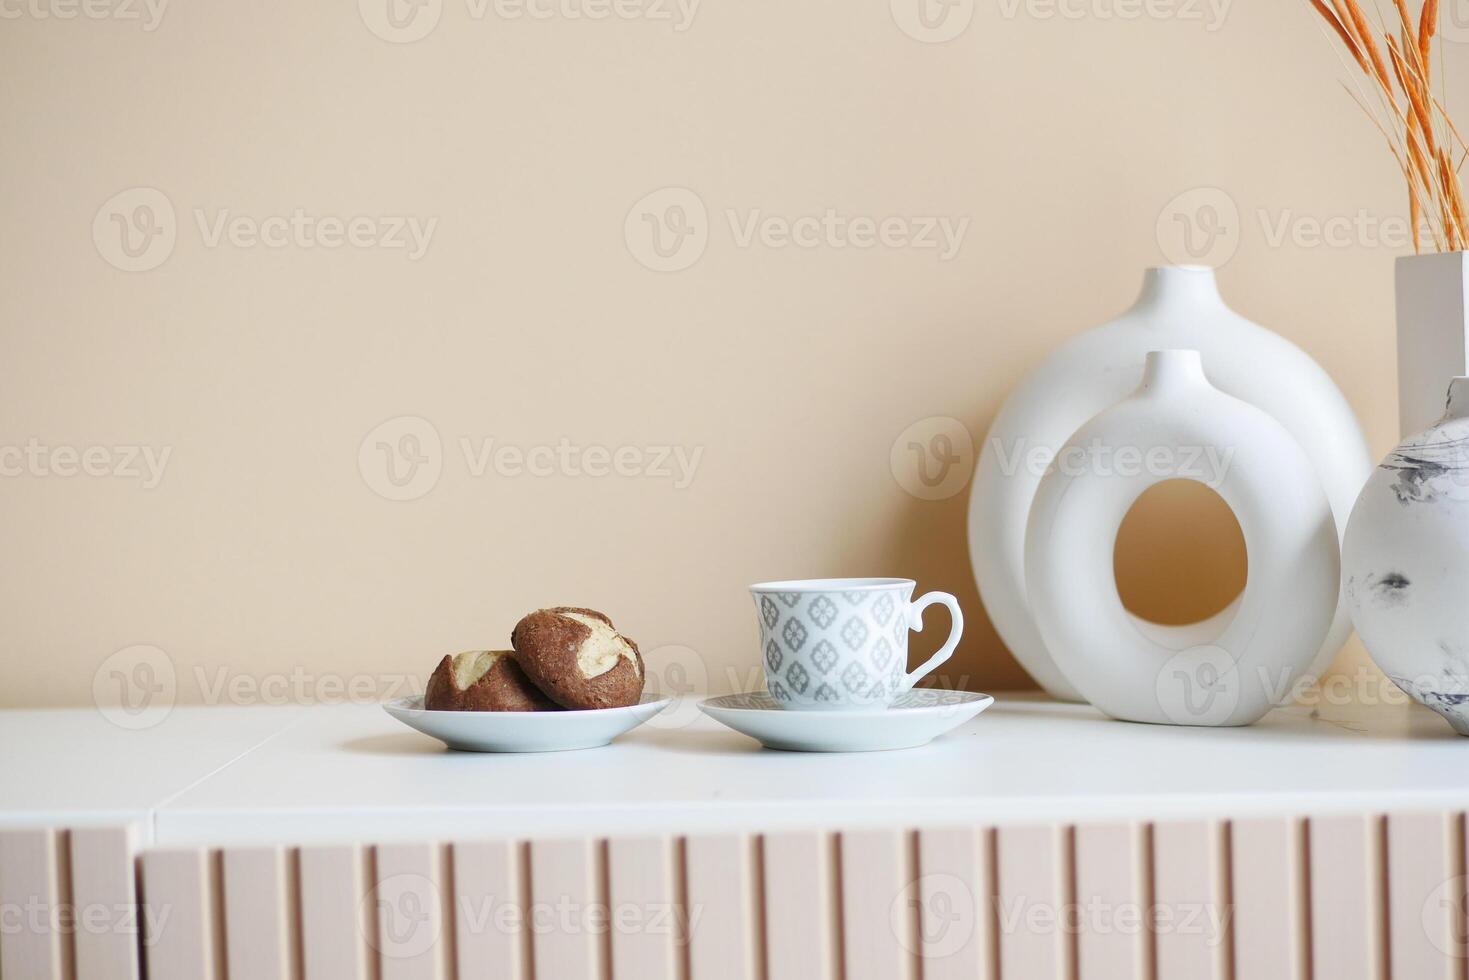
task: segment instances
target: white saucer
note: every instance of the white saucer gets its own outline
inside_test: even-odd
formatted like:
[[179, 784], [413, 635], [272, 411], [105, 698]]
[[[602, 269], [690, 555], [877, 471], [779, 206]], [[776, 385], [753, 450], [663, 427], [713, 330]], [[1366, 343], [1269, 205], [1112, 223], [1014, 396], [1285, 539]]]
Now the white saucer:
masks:
[[397, 720], [458, 750], [476, 752], [539, 752], [588, 748], [606, 745], [614, 738], [642, 724], [665, 708], [673, 699], [645, 693], [639, 704], [616, 708], [551, 711], [436, 711], [422, 709], [423, 696], [401, 698], [385, 702], [383, 708]]
[[909, 748], [919, 746], [973, 718], [995, 701], [989, 694], [931, 689], [916, 689], [900, 695], [890, 707], [847, 710], [806, 710], [781, 707], [766, 691], [707, 698], [698, 707], [717, 721], [774, 749], [815, 752], [851, 752]]

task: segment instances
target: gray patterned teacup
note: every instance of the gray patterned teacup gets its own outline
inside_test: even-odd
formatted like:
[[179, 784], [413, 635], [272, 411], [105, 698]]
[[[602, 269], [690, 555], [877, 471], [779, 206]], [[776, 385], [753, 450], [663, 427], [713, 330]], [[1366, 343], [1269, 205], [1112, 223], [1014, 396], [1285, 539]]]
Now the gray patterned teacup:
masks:
[[[853, 578], [771, 582], [751, 586], [761, 630], [761, 649], [768, 692], [782, 707], [838, 710], [886, 706], [952, 655], [963, 629], [963, 615], [954, 596], [932, 591], [911, 602], [915, 581], [895, 578]], [[922, 630], [922, 610], [935, 602], [944, 604], [952, 613], [951, 633], [944, 644], [927, 662], [911, 673], [907, 671], [908, 632]]]

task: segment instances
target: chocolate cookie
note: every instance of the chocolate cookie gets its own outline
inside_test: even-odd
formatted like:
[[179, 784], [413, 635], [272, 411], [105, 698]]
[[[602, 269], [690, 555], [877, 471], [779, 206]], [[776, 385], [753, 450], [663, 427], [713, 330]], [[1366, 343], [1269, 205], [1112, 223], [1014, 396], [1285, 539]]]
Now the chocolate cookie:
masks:
[[618, 633], [607, 616], [594, 610], [575, 607], [558, 607], [536, 611], [519, 620], [510, 637], [520, 664], [533, 683], [558, 704], [568, 708], [586, 709], [627, 706], [638, 703], [644, 686], [644, 667], [636, 643]]
[[551, 710], [559, 707], [530, 682], [511, 651], [471, 651], [452, 656], [445, 656], [431, 676], [425, 689], [424, 706], [427, 710], [498, 711], [522, 711]]

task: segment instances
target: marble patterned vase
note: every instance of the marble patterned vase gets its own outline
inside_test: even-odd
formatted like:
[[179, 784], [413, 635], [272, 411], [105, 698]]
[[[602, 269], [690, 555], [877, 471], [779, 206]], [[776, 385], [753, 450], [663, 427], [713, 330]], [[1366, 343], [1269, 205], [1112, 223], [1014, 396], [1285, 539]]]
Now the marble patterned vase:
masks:
[[1343, 544], [1344, 595], [1354, 624], [1374, 661], [1399, 688], [1445, 717], [1460, 735], [1469, 735], [1469, 378], [1459, 377], [1450, 382], [1445, 412], [1436, 424], [1400, 444], [1378, 466], [1361, 493], [1352, 512]]

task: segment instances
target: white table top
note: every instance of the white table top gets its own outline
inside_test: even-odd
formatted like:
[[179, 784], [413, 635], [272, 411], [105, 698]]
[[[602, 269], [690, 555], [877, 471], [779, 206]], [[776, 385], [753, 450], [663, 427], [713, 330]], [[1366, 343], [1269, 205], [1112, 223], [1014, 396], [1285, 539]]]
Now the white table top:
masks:
[[1282, 708], [1251, 728], [1219, 730], [1147, 726], [1107, 720], [1090, 707], [1052, 703], [1032, 696], [1002, 696], [992, 709], [929, 746], [900, 752], [834, 755], [771, 752], [682, 704], [604, 749], [514, 756], [456, 753], [401, 725], [375, 705], [178, 708], [154, 730], [124, 732], [87, 710], [0, 711], [0, 825], [108, 820], [122, 814], [144, 820], [156, 845], [570, 835], [1039, 820], [1469, 807], [1469, 742], [1420, 707]]
[[97, 710], [75, 709], [0, 710], [0, 827], [53, 822], [62, 826], [138, 821], [146, 841], [153, 813], [178, 794], [224, 768], [296, 719], [305, 708], [292, 707], [251, 709], [177, 709], [152, 728], [130, 731], [115, 726]]

